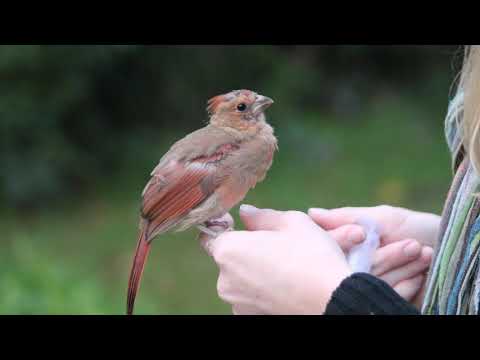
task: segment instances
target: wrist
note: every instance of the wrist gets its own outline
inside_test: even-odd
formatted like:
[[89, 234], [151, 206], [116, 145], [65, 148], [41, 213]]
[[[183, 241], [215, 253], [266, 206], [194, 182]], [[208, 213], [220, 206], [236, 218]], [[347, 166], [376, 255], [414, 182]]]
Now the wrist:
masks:
[[392, 288], [382, 280], [366, 273], [356, 273], [344, 280], [335, 291], [324, 313], [326, 315], [419, 315], [419, 311], [406, 301]]
[[327, 306], [331, 299], [333, 294], [343, 281], [352, 275], [353, 273], [346, 263], [344, 264], [346, 265], [339, 268], [334, 271], [329, 271], [329, 273], [321, 275], [321, 279], [317, 283], [316, 288], [317, 292], [316, 296], [311, 297], [316, 300], [314, 305], [316, 309], [315, 313], [322, 314], [324, 313]]

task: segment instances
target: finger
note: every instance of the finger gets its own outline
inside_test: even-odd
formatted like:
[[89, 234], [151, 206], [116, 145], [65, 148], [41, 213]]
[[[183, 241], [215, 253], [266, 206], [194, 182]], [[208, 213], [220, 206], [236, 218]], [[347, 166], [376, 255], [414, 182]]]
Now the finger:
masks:
[[425, 296], [426, 288], [426, 279], [424, 279], [423, 284], [420, 290], [414, 297], [411, 302], [412, 302], [413, 305], [419, 309], [421, 309], [421, 308], [423, 304], [423, 300]]
[[432, 248], [428, 247], [422, 247], [421, 255], [418, 259], [398, 268], [388, 272], [379, 277], [393, 287], [403, 280], [411, 278], [425, 272], [429, 268], [432, 257], [433, 252]]
[[219, 268], [221, 269], [223, 265], [231, 260], [232, 254], [237, 252], [239, 247], [244, 248], [246, 240], [248, 242], [248, 236], [252, 233], [245, 231], [227, 231], [214, 238], [210, 238], [206, 243], [207, 251], [213, 258]]
[[244, 204], [240, 206], [239, 213], [241, 219], [244, 224], [246, 229], [251, 231], [258, 230], [276, 230], [278, 226], [280, 216], [280, 212], [275, 210], [269, 209], [259, 209], [251, 205]]
[[[221, 227], [223, 226], [229, 229], [233, 229], [234, 227], [234, 220], [230, 213], [227, 213], [220, 217], [221, 218], [212, 219], [208, 222], [221, 224], [220, 228]], [[214, 224], [212, 227], [216, 227]]]
[[211, 253], [209, 249], [209, 242], [212, 238], [210, 235], [202, 231], [201, 230], [197, 238], [201, 246], [207, 253], [207, 254], [211, 256]]
[[232, 311], [233, 315], [261, 315], [262, 313], [257, 309], [253, 307], [244, 305], [235, 305], [233, 306], [232, 307]]
[[216, 238], [202, 232], [201, 232], [198, 237], [200, 244], [202, 248], [208, 255], [213, 257], [213, 245]]
[[323, 228], [327, 230], [334, 229], [343, 225], [355, 223], [360, 217], [365, 216], [369, 209], [364, 207], [344, 207], [342, 208], [330, 209], [330, 210], [319, 208], [312, 208], [308, 210], [308, 215], [319, 225]]
[[336, 229], [328, 231], [329, 235], [336, 240], [341, 249], [345, 252], [349, 252], [352, 247], [360, 243], [365, 240], [365, 233], [362, 226], [356, 225], [345, 225]]
[[421, 244], [417, 241], [413, 239], [407, 239], [389, 244], [378, 249], [374, 254], [372, 266], [372, 275], [379, 276], [389, 271], [391, 271], [412, 261], [417, 259], [420, 256], [422, 248]]
[[425, 278], [425, 274], [420, 274], [410, 279], [404, 280], [399, 282], [394, 288], [394, 289], [401, 297], [410, 302], [417, 295], [421, 289]]
[[286, 228], [294, 223], [296, 225], [307, 223], [310, 225], [315, 226], [314, 222], [305, 214], [298, 211], [279, 211], [271, 209], [259, 209], [253, 206], [245, 204], [240, 206], [240, 217], [247, 230], [252, 231], [256, 231], [260, 230], [271, 231], [281, 230]]

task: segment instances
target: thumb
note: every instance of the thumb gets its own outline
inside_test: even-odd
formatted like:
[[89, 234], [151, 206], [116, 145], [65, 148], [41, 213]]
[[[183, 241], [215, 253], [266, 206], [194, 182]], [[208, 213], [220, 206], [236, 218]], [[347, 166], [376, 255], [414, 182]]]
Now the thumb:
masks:
[[329, 210], [320, 208], [312, 208], [308, 210], [308, 214], [318, 225], [327, 230], [332, 230], [344, 225], [351, 224], [355, 223], [359, 218], [366, 215], [367, 209], [360, 207], [345, 207], [343, 208], [338, 208]]
[[279, 229], [281, 221], [280, 220], [282, 212], [271, 209], [259, 209], [251, 205], [244, 204], [240, 206], [239, 213], [241, 219], [244, 224], [246, 229], [250, 231], [261, 230], [271, 231]]
[[309, 216], [302, 212], [293, 210], [287, 211], [279, 211], [271, 209], [259, 209], [250, 205], [240, 205], [240, 217], [244, 224], [247, 230], [254, 231], [277, 231], [296, 228], [294, 227], [305, 229], [305, 226], [312, 228], [318, 229], [318, 227]]

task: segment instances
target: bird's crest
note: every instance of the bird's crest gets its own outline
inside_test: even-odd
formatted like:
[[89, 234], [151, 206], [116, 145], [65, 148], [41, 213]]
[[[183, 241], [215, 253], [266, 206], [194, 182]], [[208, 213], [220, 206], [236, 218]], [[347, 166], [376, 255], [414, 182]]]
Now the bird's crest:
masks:
[[216, 111], [217, 110], [219, 105], [225, 100], [226, 100], [225, 95], [221, 94], [223, 95], [218, 95], [208, 100], [207, 105], [207, 112], [210, 114], [208, 115], [213, 115]]

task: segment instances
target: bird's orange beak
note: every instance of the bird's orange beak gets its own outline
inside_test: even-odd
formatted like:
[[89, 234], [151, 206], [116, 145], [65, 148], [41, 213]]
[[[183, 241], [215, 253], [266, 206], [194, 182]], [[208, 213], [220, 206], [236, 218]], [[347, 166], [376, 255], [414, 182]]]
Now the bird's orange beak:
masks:
[[264, 111], [275, 102], [271, 98], [261, 95], [257, 95], [255, 101], [253, 105], [253, 112], [254, 114], [258, 114]]

